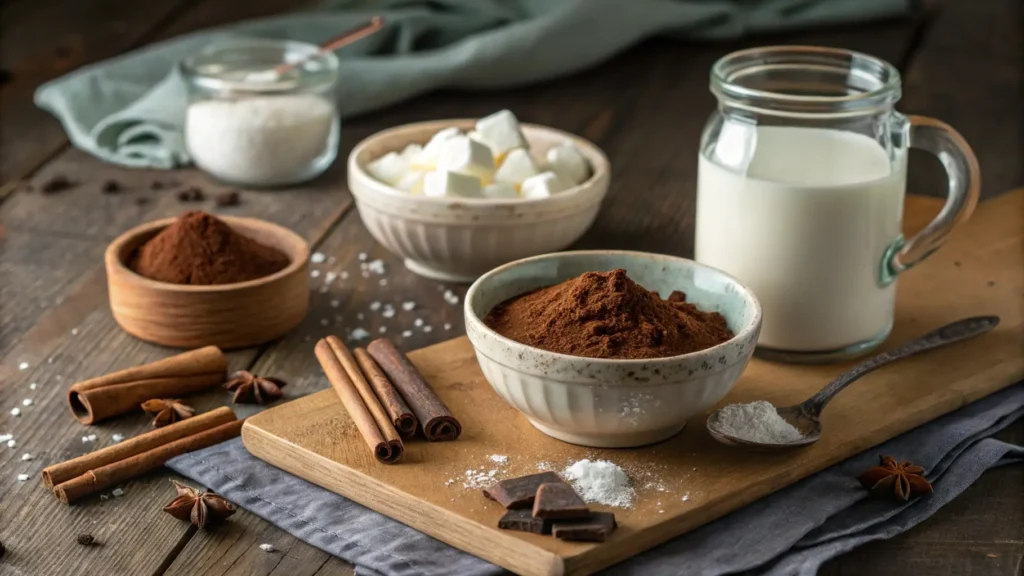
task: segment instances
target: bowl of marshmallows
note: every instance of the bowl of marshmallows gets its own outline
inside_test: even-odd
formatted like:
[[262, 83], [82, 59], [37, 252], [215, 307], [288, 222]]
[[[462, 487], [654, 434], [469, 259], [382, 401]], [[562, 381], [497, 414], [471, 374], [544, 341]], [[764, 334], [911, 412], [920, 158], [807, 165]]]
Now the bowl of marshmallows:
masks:
[[594, 221], [610, 183], [610, 164], [601, 150], [586, 140], [549, 127], [519, 123], [511, 111], [504, 110], [478, 120], [468, 119], [443, 120], [409, 124], [382, 131], [358, 143], [348, 158], [348, 183], [363, 223], [378, 242], [404, 259], [406, 267], [417, 274], [444, 281], [467, 282], [506, 262], [563, 249], [582, 236]]

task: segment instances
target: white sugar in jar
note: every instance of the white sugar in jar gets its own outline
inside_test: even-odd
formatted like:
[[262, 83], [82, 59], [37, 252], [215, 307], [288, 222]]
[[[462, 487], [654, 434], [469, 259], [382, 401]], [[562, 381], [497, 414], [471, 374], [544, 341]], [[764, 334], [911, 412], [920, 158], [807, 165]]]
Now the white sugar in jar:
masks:
[[[336, 158], [340, 131], [334, 93], [338, 77], [338, 59], [332, 54], [317, 54], [317, 46], [298, 42], [256, 39], [235, 39], [207, 47], [204, 51], [182, 62], [181, 71], [189, 90], [190, 101], [186, 112], [184, 138], [187, 150], [198, 167], [219, 180], [251, 187], [283, 186], [312, 179], [327, 169]], [[299, 61], [303, 63], [281, 73], [273, 72], [276, 65]]]

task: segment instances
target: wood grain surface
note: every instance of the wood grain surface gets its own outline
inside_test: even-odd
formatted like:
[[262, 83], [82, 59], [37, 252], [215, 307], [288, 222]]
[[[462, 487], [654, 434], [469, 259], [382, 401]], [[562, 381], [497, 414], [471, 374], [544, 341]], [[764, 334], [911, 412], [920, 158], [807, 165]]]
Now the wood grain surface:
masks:
[[[150, 4], [117, 0], [9, 0], [0, 4], [0, 95], [0, 431], [17, 435], [17, 449], [0, 448], [0, 539], [7, 547], [0, 574], [117, 574], [351, 574], [351, 567], [243, 511], [217, 532], [193, 531], [158, 510], [173, 494], [167, 473], [155, 473], [123, 485], [125, 496], [61, 509], [37, 482], [17, 483], [14, 476], [108, 444], [113, 433], [132, 435], [147, 429], [148, 419], [139, 412], [90, 429], [72, 421], [63, 404], [64, 390], [72, 381], [174, 354], [121, 333], [110, 316], [102, 257], [106, 243], [131, 226], [198, 207], [221, 214], [264, 218], [293, 229], [334, 260], [320, 269], [351, 272], [352, 277], [325, 290], [322, 282], [312, 282], [310, 314], [292, 333], [270, 345], [229, 354], [230, 369], [247, 368], [288, 379], [287, 399], [325, 388], [310, 355], [315, 338], [361, 325], [375, 333], [383, 326], [408, 351], [462, 334], [460, 309], [441, 298], [445, 289], [462, 290], [414, 277], [371, 240], [349, 204], [341, 163], [309, 185], [273, 192], [242, 191], [242, 206], [227, 208], [177, 202], [174, 193], [185, 185], [199, 185], [210, 195], [228, 189], [191, 170], [168, 172], [115, 168], [70, 148], [58, 122], [30, 102], [35, 87], [74, 68], [144, 44], [205, 27], [298, 8], [295, 0], [175, 0]], [[983, 170], [983, 196], [992, 197], [1022, 183], [1020, 167], [1022, 41], [1019, 0], [964, 3], [931, 0], [925, 17], [703, 45], [659, 40], [646, 42], [591, 70], [548, 83], [511, 90], [480, 92], [441, 91], [344, 123], [342, 158], [359, 139], [381, 129], [413, 121], [486, 114], [508, 106], [523, 119], [585, 135], [607, 151], [615, 173], [608, 205], [579, 247], [619, 246], [685, 255], [692, 253], [696, 139], [714, 100], [707, 91], [707, 67], [718, 57], [736, 48], [769, 43], [806, 43], [848, 47], [877, 55], [898, 64], [906, 81], [901, 110], [947, 119], [975, 145]], [[962, 496], [919, 527], [891, 540], [866, 545], [828, 564], [823, 574], [1018, 574], [1024, 547], [1024, 466], [990, 470]], [[941, 169], [929, 156], [912, 157], [911, 192], [942, 195]], [[36, 186], [58, 173], [69, 176], [81, 186], [53, 196], [26, 191], [21, 179]], [[413, 300], [419, 307], [387, 321], [367, 308], [373, 301], [399, 303]], [[359, 276], [359, 253], [387, 262], [385, 278]], [[227, 403], [230, 395], [217, 392], [195, 398], [200, 411]], [[105, 544], [88, 550], [74, 544], [75, 534], [89, 531]], [[125, 185], [122, 195], [103, 195], [100, 186], [111, 177]], [[36, 402], [18, 418], [9, 417], [9, 409], [29, 396]], [[1024, 441], [1024, 422], [999, 435], [1018, 444]], [[412, 324], [419, 317], [434, 329], [426, 333]], [[257, 545], [272, 542], [280, 553], [267, 554]], [[239, 415], [253, 414], [259, 407], [237, 406]], [[180, 184], [152, 191], [155, 180]], [[80, 442], [90, 432], [100, 436], [96, 444]], [[19, 459], [26, 451], [36, 456], [30, 464]]]
[[[1024, 193], [1023, 189], [984, 205], [946, 247], [899, 280], [895, 331], [886, 346], [893, 347], [954, 320], [975, 315], [1000, 315], [1001, 323], [993, 332], [941, 352], [908, 359], [871, 375], [838, 396], [823, 414], [823, 440], [805, 449], [781, 453], [759, 453], [723, 447], [709, 437], [699, 417], [692, 419], [681, 435], [643, 449], [613, 450], [571, 446], [540, 433], [492, 390], [478, 367], [472, 346], [464, 336], [409, 354], [441, 399], [462, 422], [464, 433], [455, 445], [409, 441], [401, 464], [382, 467], [370, 453], [335, 394], [325, 391], [287, 403], [248, 419], [242, 433], [248, 451], [274, 465], [410, 525], [434, 537], [521, 574], [590, 574], [717, 518], [800, 479], [1024, 378], [1024, 309], [1018, 296], [1024, 292], [1024, 268], [1015, 265], [1024, 241]], [[638, 495], [633, 509], [614, 510], [619, 528], [604, 544], [575, 544], [533, 534], [497, 530], [496, 523], [505, 510], [482, 496], [479, 485], [466, 486], [465, 471], [496, 470], [499, 480], [537, 472], [539, 461], [556, 471], [581, 458], [612, 460], [630, 473]], [[753, 360], [723, 404], [767, 399], [778, 405], [793, 405], [809, 397], [850, 365], [808, 367]], [[936, 202], [919, 201], [907, 206], [908, 217], [916, 225], [934, 213]], [[507, 455], [510, 464], [498, 467], [488, 459], [491, 454]]]

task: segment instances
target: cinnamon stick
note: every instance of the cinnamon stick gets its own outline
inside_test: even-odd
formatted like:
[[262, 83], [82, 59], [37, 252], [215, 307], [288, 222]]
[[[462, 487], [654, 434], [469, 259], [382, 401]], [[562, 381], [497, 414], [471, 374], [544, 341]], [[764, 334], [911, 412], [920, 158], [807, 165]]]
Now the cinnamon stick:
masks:
[[415, 434], [419, 424], [417, 419], [394, 386], [370, 355], [362, 348], [355, 348], [354, 355], [362, 371], [367, 377], [377, 397], [390, 417], [393, 424], [400, 434], [407, 437]]
[[196, 392], [223, 383], [226, 375], [226, 359], [216, 346], [208, 346], [141, 366], [125, 369], [99, 377], [75, 383], [68, 391], [68, 402], [74, 416], [84, 424], [92, 424], [107, 418], [134, 410], [145, 400], [161, 397], [176, 397]]
[[125, 440], [107, 447], [45, 468], [41, 473], [44, 484], [51, 489], [55, 486], [82, 475], [89, 471], [118, 462], [161, 446], [199, 433], [235, 420], [236, 416], [229, 407], [221, 407]]
[[193, 435], [182, 438], [130, 457], [86, 472], [79, 476], [55, 486], [53, 490], [60, 501], [69, 504], [80, 498], [126, 481], [162, 466], [167, 460], [184, 453], [201, 449], [239, 436], [244, 419], [231, 421]]
[[451, 412], [437, 396], [413, 364], [389, 340], [382, 338], [371, 342], [367, 348], [368, 352], [390, 379], [410, 407], [422, 426], [427, 441], [445, 441], [457, 439], [461, 433], [461, 425]]
[[349, 377], [340, 359], [326, 339], [322, 339], [315, 345], [315, 354], [324, 372], [353, 421], [377, 460], [383, 463], [394, 463], [401, 457], [402, 451], [401, 441], [397, 439], [397, 431], [394, 436], [398, 443], [391, 444], [379, 428], [374, 417], [364, 402], [356, 386]]

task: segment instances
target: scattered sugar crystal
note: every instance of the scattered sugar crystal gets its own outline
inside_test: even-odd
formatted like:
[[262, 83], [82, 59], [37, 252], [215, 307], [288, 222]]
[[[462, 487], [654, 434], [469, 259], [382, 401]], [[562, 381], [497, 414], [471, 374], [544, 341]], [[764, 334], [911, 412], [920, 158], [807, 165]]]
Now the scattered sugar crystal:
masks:
[[363, 320], [365, 317], [363, 313], [357, 313], [357, 319], [359, 320]]
[[54, 357], [49, 357], [47, 361], [48, 364], [52, 364], [54, 361]]
[[329, 320], [325, 318], [320, 320], [320, 324], [323, 326], [328, 326], [329, 324]]
[[497, 463], [504, 464], [508, 462], [508, 456], [504, 455], [493, 454], [488, 457], [493, 462]]
[[382, 306], [381, 302], [377, 301], [375, 301], [370, 303], [369, 308], [371, 311], [375, 311], [380, 310]]
[[379, 280], [379, 285], [383, 287], [386, 286], [387, 286], [388, 282], [387, 279], [383, 279], [383, 278]]
[[538, 471], [549, 471], [554, 468], [553, 463], [545, 461], [541, 461], [536, 463], [536, 467]]
[[333, 282], [337, 279], [338, 275], [336, 272], [330, 271], [326, 273], [325, 278], [325, 283], [329, 284]]
[[451, 329], [452, 325], [449, 323], [445, 323], [443, 326], [444, 330], [448, 331]]
[[454, 484], [455, 481], [454, 478], [451, 478], [447, 480], [445, 484], [446, 486]]
[[405, 330], [401, 333], [404, 338], [408, 338], [412, 336], [413, 334], [414, 333], [410, 330]]
[[29, 363], [27, 362], [21, 362], [18, 367], [19, 367], [19, 370], [25, 370], [29, 368]]
[[446, 290], [443, 296], [446, 302], [452, 305], [455, 305], [459, 303], [459, 296], [450, 290]]
[[12, 408], [10, 412], [12, 416], [18, 417], [22, 414], [20, 408], [14, 407], [16, 408]]
[[688, 492], [681, 497], [681, 501], [683, 501], [684, 502], [689, 500], [690, 496], [690, 495]]
[[114, 497], [119, 497], [123, 496], [125, 492], [122, 488], [118, 487], [118, 488], [113, 489], [111, 493]]
[[105, 494], [101, 494], [100, 497], [101, 500], [108, 500], [109, 498], [109, 496]]
[[71, 330], [71, 334], [73, 335], [77, 335], [79, 333], [79, 329], [78, 328], [74, 328]]
[[124, 440], [124, 436], [116, 433], [112, 435], [111, 439], [114, 443], [118, 443]]
[[36, 390], [37, 388], [37, 383], [34, 382], [29, 385], [30, 390]]
[[20, 482], [24, 482], [28, 480], [29, 480], [30, 476], [27, 474], [22, 473], [17, 475], [17, 480]]
[[380, 275], [385, 273], [385, 264], [381, 259], [377, 259], [367, 263], [367, 270], [373, 273]]
[[432, 332], [432, 326], [428, 325], [427, 325], [422, 328], [423, 332], [428, 333]]
[[384, 308], [381, 314], [385, 318], [390, 318], [394, 317], [396, 312], [393, 306], [387, 304]]
[[340, 278], [343, 280], [348, 279], [349, 277], [349, 273], [346, 271], [342, 271], [340, 274]]
[[12, 448], [16, 447], [16, 441], [13, 439], [9, 439], [7, 442], [7, 444], [8, 448]]
[[358, 259], [361, 261], [366, 261], [368, 257], [367, 253], [363, 252], [362, 252], [358, 254]]
[[351, 338], [357, 340], [361, 340], [367, 338], [370, 334], [368, 331], [361, 327], [358, 327], [353, 330], [351, 334]]
[[416, 305], [417, 304], [413, 301], [407, 301], [402, 303], [402, 306], [403, 310], [407, 311], [411, 311], [415, 309]]
[[7, 433], [3, 434], [0, 434], [0, 442], [6, 442], [12, 439], [14, 435]]
[[497, 471], [498, 470], [493, 469], [489, 471], [488, 472], [488, 476], [493, 478], [496, 475]]
[[89, 434], [87, 437], [90, 442], [95, 442], [97, 439], [97, 435], [95, 434]]
[[582, 459], [565, 468], [562, 473], [563, 477], [569, 481], [580, 495], [586, 502], [603, 504], [614, 507], [625, 508], [631, 508], [635, 494], [627, 475], [618, 465], [606, 460], [596, 460]]
[[262, 551], [270, 553], [276, 551], [276, 549], [272, 544], [266, 543], [264, 543], [259, 545], [259, 547]]
[[659, 510], [659, 513], [664, 513], [664, 510]]
[[326, 259], [326, 257], [323, 253], [319, 252], [314, 252], [311, 256], [310, 261], [315, 264], [323, 263]]
[[379, 333], [384, 333], [387, 331], [387, 327], [385, 326], [380, 326], [379, 331]]
[[340, 301], [336, 299], [332, 299], [330, 302], [330, 306], [334, 308], [338, 308], [340, 305]]
[[729, 436], [757, 443], [784, 444], [800, 440], [804, 437], [795, 427], [780, 416], [774, 405], [766, 401], [762, 400], [744, 404], [729, 404], [717, 412], [713, 423], [717, 430]]
[[315, 278], [319, 277], [321, 273], [320, 270], [315, 269], [310, 272], [310, 276], [313, 278]]
[[24, 453], [21, 457], [22, 462], [23, 461], [32, 461], [34, 458], [32, 454], [28, 453]]
[[418, 318], [414, 320], [414, 325], [415, 327], [419, 327], [423, 326], [424, 322], [423, 319], [419, 318]]

